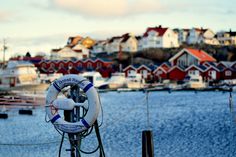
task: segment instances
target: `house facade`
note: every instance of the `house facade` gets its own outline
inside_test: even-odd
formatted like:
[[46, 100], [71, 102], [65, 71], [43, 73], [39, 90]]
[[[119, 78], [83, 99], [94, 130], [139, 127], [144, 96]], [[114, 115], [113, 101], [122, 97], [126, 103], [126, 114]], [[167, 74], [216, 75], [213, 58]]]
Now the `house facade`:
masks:
[[171, 66], [179, 65], [177, 66], [181, 67], [186, 68], [193, 64], [196, 65], [200, 65], [204, 63], [205, 62], [216, 62], [216, 59], [215, 59], [207, 53], [205, 51], [196, 49], [189, 48], [185, 48], [183, 49], [171, 58], [170, 57], [169, 61], [171, 64]]
[[190, 44], [200, 44], [202, 43], [212, 45], [219, 45], [219, 41], [215, 38], [215, 33], [210, 29], [197, 28], [193, 28], [189, 30], [189, 33], [187, 37], [187, 43]]
[[168, 79], [168, 72], [171, 67], [169, 63], [165, 62], [163, 63], [154, 70], [153, 72], [155, 80], [159, 80], [160, 81], [166, 79]]
[[222, 46], [229, 45], [236, 45], [236, 33], [235, 31], [231, 31], [231, 30], [227, 32], [221, 32], [217, 33], [217, 38], [219, 41], [220, 45], [224, 45]]
[[178, 35], [178, 40], [179, 44], [182, 44], [187, 42], [187, 38], [189, 34], [189, 29], [180, 29], [177, 31]]
[[85, 37], [85, 38], [81, 36], [77, 35], [79, 36], [69, 37], [67, 41], [67, 46], [72, 47], [76, 46], [78, 44], [82, 45], [88, 49], [90, 49], [96, 42], [95, 40], [89, 37]]
[[93, 54], [97, 54], [106, 52], [106, 47], [107, 41], [105, 40], [99, 40], [101, 41], [97, 41], [96, 44], [93, 45], [92, 52]]
[[164, 28], [160, 25], [159, 27], [151, 27], [147, 28], [147, 29], [142, 38], [142, 42], [141, 40], [142, 45], [141, 45], [140, 49], [155, 48], [168, 48], [179, 47], [178, 38], [178, 36], [172, 29], [168, 28]]
[[132, 34], [130, 33], [131, 34], [126, 34], [122, 36], [123, 38], [121, 41], [121, 51], [132, 53], [136, 53], [138, 50], [138, 41], [136, 37]]
[[55, 49], [51, 50], [51, 54], [50, 58], [53, 60], [64, 60], [77, 59], [81, 59], [88, 58], [89, 56], [89, 50], [83, 46], [81, 45], [76, 45], [76, 46], [72, 48], [67, 46], [64, 47], [60, 49], [56, 49], [55, 51]]
[[69, 74], [71, 73], [76, 74], [80, 73], [84, 71], [99, 71], [102, 75], [104, 77], [109, 77], [110, 73], [113, 72], [112, 69], [113, 62], [106, 59], [107, 60], [99, 59], [101, 58], [93, 59], [89, 58], [91, 59], [77, 60], [73, 61], [69, 60], [42, 60], [39, 64], [38, 70], [39, 69], [41, 73], [56, 73]]

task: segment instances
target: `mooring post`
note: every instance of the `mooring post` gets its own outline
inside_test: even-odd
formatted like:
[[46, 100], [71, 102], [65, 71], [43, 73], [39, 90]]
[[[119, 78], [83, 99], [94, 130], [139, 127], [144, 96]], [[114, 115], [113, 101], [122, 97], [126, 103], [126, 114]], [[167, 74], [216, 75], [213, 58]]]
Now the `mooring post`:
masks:
[[146, 93], [146, 101], [147, 109], [146, 107], [147, 113], [147, 130], [142, 131], [142, 157], [154, 157], [154, 150], [153, 137], [152, 132], [150, 128], [149, 113], [149, 96], [148, 98], [149, 93], [146, 89], [145, 95]]
[[142, 157], [154, 157], [154, 151], [153, 138], [152, 131], [150, 130], [144, 130], [142, 133]]

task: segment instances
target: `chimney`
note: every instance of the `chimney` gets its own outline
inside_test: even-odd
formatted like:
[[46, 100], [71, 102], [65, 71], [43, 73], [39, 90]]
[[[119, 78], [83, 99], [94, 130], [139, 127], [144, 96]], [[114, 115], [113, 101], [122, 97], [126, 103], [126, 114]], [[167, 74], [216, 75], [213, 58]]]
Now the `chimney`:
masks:
[[158, 28], [162, 28], [161, 24], [160, 26], [159, 24]]

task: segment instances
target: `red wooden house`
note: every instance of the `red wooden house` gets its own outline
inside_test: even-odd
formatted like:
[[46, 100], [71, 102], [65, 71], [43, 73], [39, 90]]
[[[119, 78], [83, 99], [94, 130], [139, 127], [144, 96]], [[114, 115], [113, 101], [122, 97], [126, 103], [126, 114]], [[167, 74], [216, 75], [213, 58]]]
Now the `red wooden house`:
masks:
[[206, 71], [206, 67], [204, 66], [191, 65], [190, 67], [189, 65], [189, 67], [185, 69], [186, 74], [189, 75], [199, 75], [203, 76], [204, 72], [205, 69]]
[[[183, 80], [188, 73], [198, 73], [203, 76], [203, 74], [206, 79], [218, 79], [219, 71], [212, 63], [216, 62], [216, 59], [215, 59], [204, 51], [203, 50], [188, 48], [184, 48], [171, 58], [169, 59], [169, 63], [170, 61], [172, 67], [168, 72], [169, 79], [174, 80]], [[203, 68], [203, 66], [208, 67], [207, 69]], [[203, 69], [208, 70], [208, 71], [203, 71]], [[196, 66], [191, 66], [194, 65]], [[202, 69], [201, 67], [202, 65]]]
[[232, 68], [228, 67], [226, 68], [224, 68], [221, 72], [221, 78], [220, 76], [221, 80], [233, 79], [236, 79], [236, 70]]
[[232, 68], [230, 67], [234, 64], [232, 63], [234, 62], [222, 61], [218, 63], [217, 66], [218, 69], [223, 70], [226, 68]]
[[165, 63], [162, 64], [156, 68], [153, 72], [155, 79], [155, 80], [159, 80], [162, 79], [160, 80], [167, 79], [168, 79], [168, 70], [170, 69], [170, 65], [169, 64], [165, 62]]
[[150, 80], [152, 77], [152, 71], [149, 67], [145, 65], [140, 65], [142, 66], [139, 66], [136, 70], [137, 73], [141, 74], [142, 78], [146, 80]]
[[216, 62], [216, 59], [215, 59], [204, 51], [202, 50], [195, 49], [189, 48], [185, 48], [183, 49], [171, 58], [170, 57], [169, 61], [171, 64], [171, 66], [173, 66], [177, 65], [181, 67], [187, 68], [189, 66], [193, 64], [197, 65], [201, 65], [206, 62]]
[[127, 66], [124, 70], [123, 68], [123, 72], [124, 72], [126, 77], [130, 76], [131, 75], [135, 75], [137, 72], [137, 68], [135, 66], [131, 65]]
[[90, 70], [90, 71], [95, 69], [95, 65], [93, 60], [91, 59], [86, 59], [83, 63], [83, 65], [84, 69], [89, 70]]
[[185, 70], [181, 68], [178, 66], [174, 66], [170, 68], [168, 72], [168, 78], [171, 80], [180, 81], [184, 80], [184, 79], [186, 75], [186, 74]]
[[220, 80], [221, 73], [219, 69], [218, 68], [214, 66], [211, 66], [206, 69], [204, 71], [203, 76], [202, 74], [203, 80], [207, 81]]

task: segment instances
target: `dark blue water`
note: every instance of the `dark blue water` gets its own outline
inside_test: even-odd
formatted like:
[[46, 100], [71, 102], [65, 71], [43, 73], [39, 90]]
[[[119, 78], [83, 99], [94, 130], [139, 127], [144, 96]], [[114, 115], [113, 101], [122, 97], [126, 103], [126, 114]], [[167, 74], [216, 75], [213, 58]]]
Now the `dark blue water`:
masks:
[[[103, 124], [100, 129], [105, 151], [108, 157], [142, 157], [142, 131], [146, 129], [152, 130], [153, 134], [155, 156], [168, 157], [230, 157], [236, 156], [236, 123], [229, 109], [229, 93], [215, 92], [174, 92], [170, 93], [164, 92], [153, 92], [149, 93], [149, 126], [147, 126], [147, 104], [144, 93], [140, 92], [127, 92], [123, 93], [111, 92], [100, 94], [103, 107]], [[19, 157], [23, 156], [32, 157], [48, 157], [57, 156], [61, 137], [54, 129], [52, 125], [44, 121], [44, 108], [34, 110], [34, 116], [19, 116], [17, 111], [9, 111], [9, 119], [5, 120], [0, 120], [0, 143], [5, 144], [14, 144], [12, 145], [0, 145], [0, 157]], [[82, 149], [87, 151], [92, 150], [97, 146], [95, 135], [93, 133], [82, 141]], [[71, 156], [64, 150], [69, 147], [68, 140], [65, 140], [62, 151], [62, 157]], [[82, 156], [91, 156], [98, 157], [98, 153], [91, 155], [86, 155], [82, 154]], [[33, 143], [37, 145], [23, 145]], [[233, 97], [236, 97], [236, 93], [233, 93]], [[101, 115], [98, 120], [101, 122]], [[24, 144], [22, 145], [13, 145], [15, 144]]]

